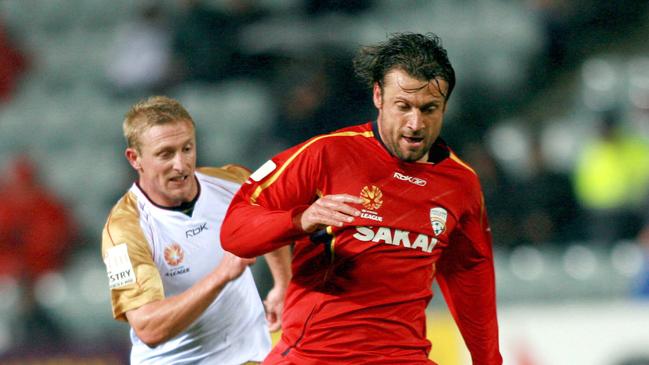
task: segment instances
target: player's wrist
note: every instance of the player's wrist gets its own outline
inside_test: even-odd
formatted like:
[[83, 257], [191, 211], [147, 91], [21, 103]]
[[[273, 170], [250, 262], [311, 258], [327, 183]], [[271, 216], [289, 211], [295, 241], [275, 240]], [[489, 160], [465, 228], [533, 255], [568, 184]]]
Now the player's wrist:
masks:
[[295, 231], [301, 233], [309, 233], [303, 226], [302, 218], [304, 213], [309, 206], [310, 205], [303, 205], [294, 208], [290, 211], [292, 226]]

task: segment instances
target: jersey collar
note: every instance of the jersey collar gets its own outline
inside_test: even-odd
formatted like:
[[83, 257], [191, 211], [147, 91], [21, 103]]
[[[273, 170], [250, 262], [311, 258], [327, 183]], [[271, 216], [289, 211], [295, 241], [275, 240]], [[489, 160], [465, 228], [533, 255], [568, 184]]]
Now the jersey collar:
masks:
[[191, 217], [196, 203], [200, 195], [201, 191], [201, 187], [199, 179], [194, 175], [197, 185], [197, 193], [195, 197], [192, 201], [188, 202], [182, 202], [179, 206], [169, 207], [160, 205], [154, 202], [140, 186], [136, 179], [135, 184], [140, 192], [145, 196], [150, 203], [156, 207], [164, 210], [173, 211], [177, 211], [187, 215]]

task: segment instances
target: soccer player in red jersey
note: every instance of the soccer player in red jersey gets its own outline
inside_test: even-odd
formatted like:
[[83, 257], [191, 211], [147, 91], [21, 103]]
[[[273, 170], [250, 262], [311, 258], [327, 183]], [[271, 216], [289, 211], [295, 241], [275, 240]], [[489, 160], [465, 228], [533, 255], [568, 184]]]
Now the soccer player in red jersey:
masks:
[[293, 243], [292, 277], [285, 299], [282, 338], [263, 364], [434, 364], [427, 358], [432, 344], [427, 340], [425, 310], [432, 297], [432, 284], [436, 277], [475, 364], [501, 364], [496, 310], [494, 270], [490, 231], [479, 181], [475, 172], [458, 158], [439, 136], [448, 100], [455, 83], [455, 73], [436, 35], [394, 34], [385, 42], [361, 49], [354, 62], [356, 72], [373, 86], [373, 103], [378, 111], [377, 120], [315, 137], [275, 156], [253, 173], [235, 196], [228, 210], [221, 232], [222, 243], [225, 249], [243, 257], [253, 257]]

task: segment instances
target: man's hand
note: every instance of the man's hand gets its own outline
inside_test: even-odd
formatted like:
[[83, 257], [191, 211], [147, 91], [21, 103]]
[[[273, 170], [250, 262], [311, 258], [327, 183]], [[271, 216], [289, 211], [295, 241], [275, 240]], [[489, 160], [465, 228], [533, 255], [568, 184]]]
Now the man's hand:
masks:
[[327, 195], [320, 198], [316, 201], [303, 212], [299, 220], [301, 228], [307, 233], [311, 233], [326, 226], [330, 226], [341, 227], [344, 223], [348, 223], [352, 222], [354, 218], [360, 215], [360, 211], [352, 206], [348, 205], [348, 203], [360, 204], [364, 201], [359, 197], [346, 194], [336, 194], [334, 195]]
[[246, 267], [255, 263], [256, 258], [246, 259], [248, 258], [241, 258], [234, 255], [229, 252], [225, 251], [224, 256], [222, 260], [216, 270], [222, 274], [226, 281], [231, 281], [239, 277], [244, 271]]
[[266, 318], [268, 322], [270, 332], [275, 332], [281, 329], [281, 321], [284, 301], [286, 289], [276, 286], [274, 286], [268, 293], [267, 298], [263, 301], [266, 312]]

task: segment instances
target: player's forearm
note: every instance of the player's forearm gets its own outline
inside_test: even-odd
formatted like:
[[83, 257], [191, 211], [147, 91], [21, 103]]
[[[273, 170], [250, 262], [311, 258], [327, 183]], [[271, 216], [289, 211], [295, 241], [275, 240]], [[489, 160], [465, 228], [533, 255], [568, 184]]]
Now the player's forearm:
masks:
[[156, 346], [176, 336], [186, 329], [201, 315], [220, 293], [228, 281], [220, 271], [216, 270], [198, 282], [188, 290], [178, 295], [147, 304], [139, 308], [126, 313], [128, 321], [140, 339], [150, 347]]
[[270, 210], [258, 205], [252, 205], [245, 202], [233, 203], [225, 218], [221, 228], [221, 242], [224, 249], [240, 257], [252, 258], [266, 254], [288, 244], [293, 238], [304, 233], [293, 223], [293, 218], [296, 213], [296, 209], [287, 211], [279, 210]]
[[499, 349], [498, 331], [493, 264], [489, 259], [485, 258], [481, 263], [472, 266], [469, 270], [459, 270], [445, 275], [441, 273], [438, 277], [438, 281], [451, 311], [454, 316], [461, 333], [471, 354], [474, 365], [502, 365], [502, 360]]
[[265, 258], [272, 275], [275, 287], [280, 287], [285, 289], [287, 287], [292, 275], [291, 270], [291, 253], [290, 246], [284, 246], [274, 251], [270, 252], [265, 255]]

